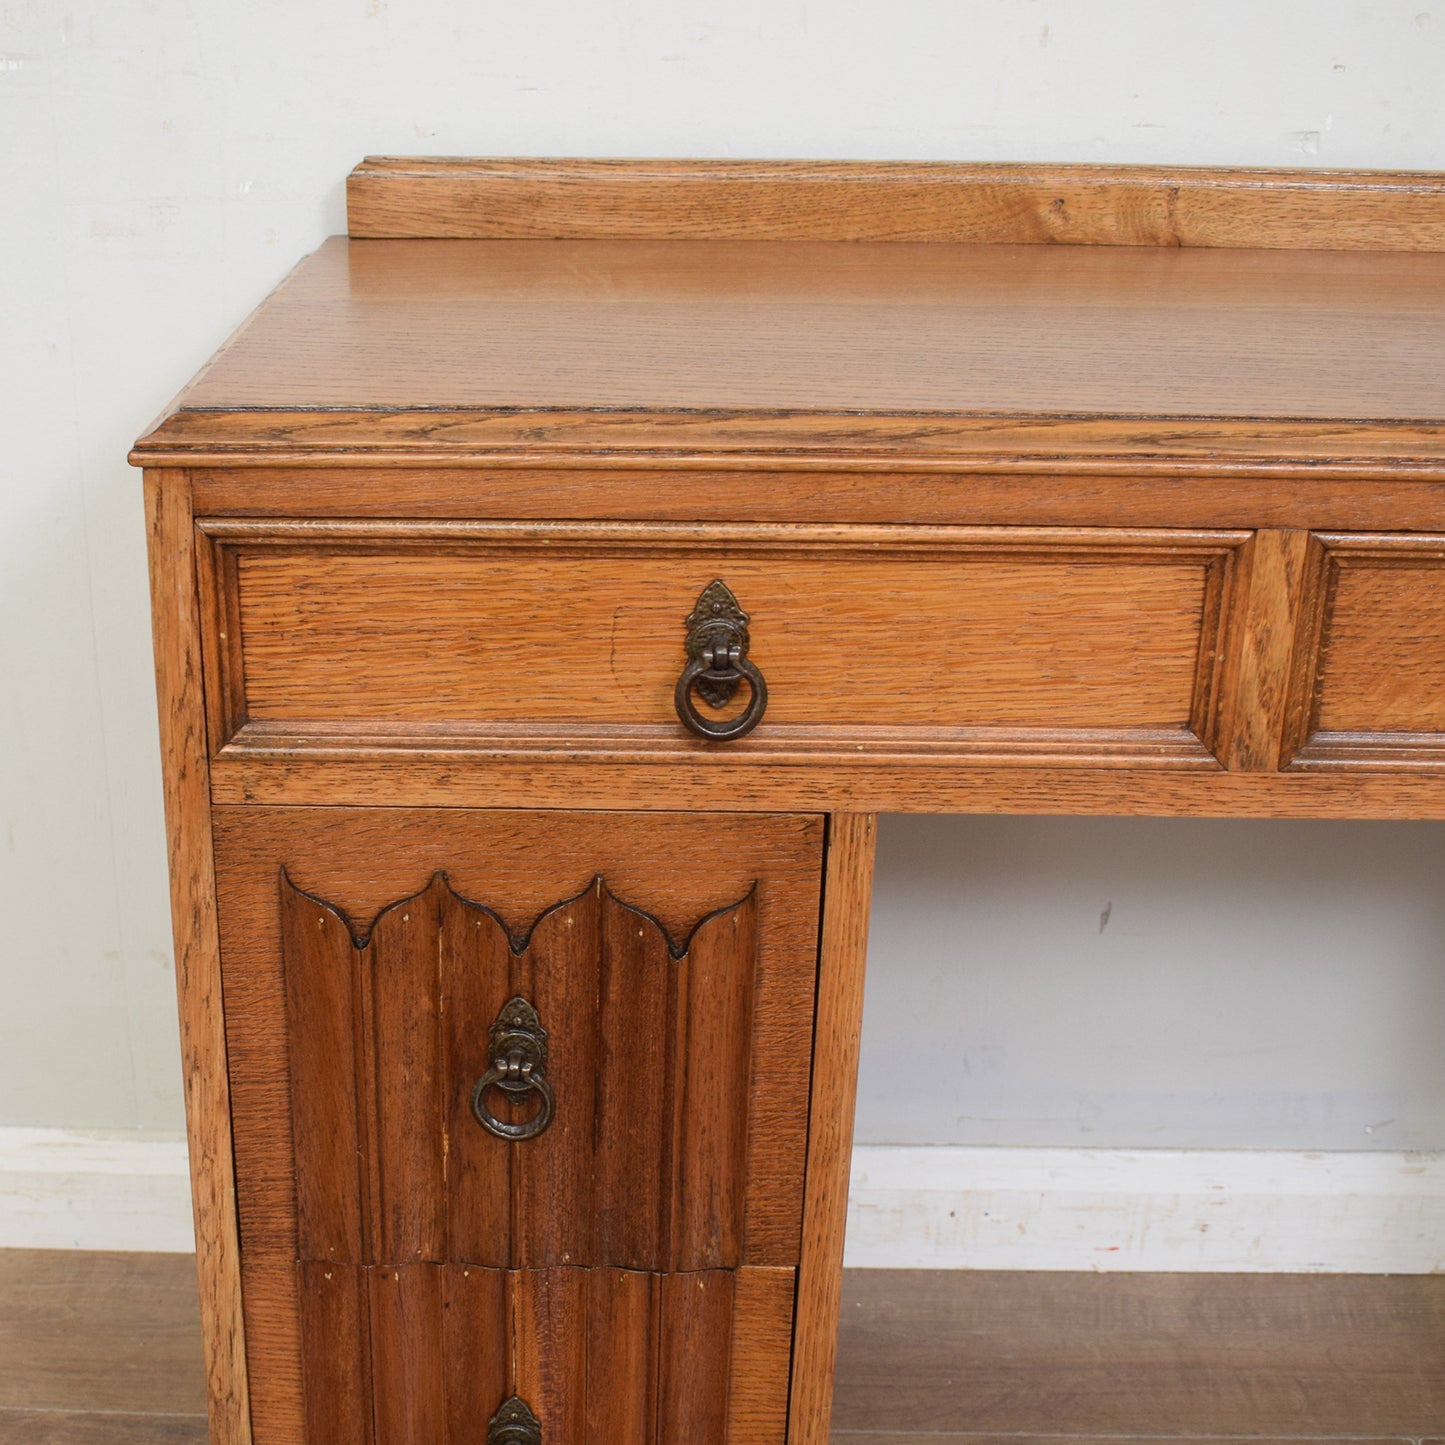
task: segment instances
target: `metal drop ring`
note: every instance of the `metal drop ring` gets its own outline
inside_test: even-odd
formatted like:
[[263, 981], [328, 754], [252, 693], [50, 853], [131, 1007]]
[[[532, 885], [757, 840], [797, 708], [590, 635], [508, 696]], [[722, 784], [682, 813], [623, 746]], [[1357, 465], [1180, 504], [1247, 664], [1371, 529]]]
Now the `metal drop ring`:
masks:
[[[528, 1068], [519, 1073], [494, 1065], [478, 1079], [471, 1092], [471, 1107], [474, 1117], [487, 1131], [500, 1138], [515, 1141], [530, 1140], [542, 1134], [552, 1121], [555, 1108], [554, 1092], [544, 1076]], [[518, 1099], [535, 1092], [540, 1101], [540, 1107], [535, 1115], [519, 1124], [498, 1119], [486, 1106], [485, 1096], [493, 1086]]]
[[[729, 740], [743, 736], [755, 728], [763, 716], [767, 703], [767, 685], [759, 669], [745, 657], [732, 656], [723, 668], [714, 667], [709, 656], [705, 654], [691, 660], [682, 672], [675, 689], [675, 705], [679, 718], [695, 734], [713, 740]], [[719, 685], [735, 684], [740, 678], [748, 683], [751, 694], [747, 707], [736, 718], [720, 721], [706, 719], [698, 711], [693, 698], [694, 687], [702, 681]]]

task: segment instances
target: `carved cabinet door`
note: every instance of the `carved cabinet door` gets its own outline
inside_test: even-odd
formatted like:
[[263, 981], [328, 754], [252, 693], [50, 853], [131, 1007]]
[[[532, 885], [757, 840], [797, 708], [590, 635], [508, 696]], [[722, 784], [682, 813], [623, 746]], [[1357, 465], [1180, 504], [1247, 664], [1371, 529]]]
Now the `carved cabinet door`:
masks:
[[217, 857], [249, 1350], [268, 1354], [252, 1407], [257, 1445], [782, 1445], [800, 1231], [823, 828], [815, 817], [256, 808], [220, 811]]

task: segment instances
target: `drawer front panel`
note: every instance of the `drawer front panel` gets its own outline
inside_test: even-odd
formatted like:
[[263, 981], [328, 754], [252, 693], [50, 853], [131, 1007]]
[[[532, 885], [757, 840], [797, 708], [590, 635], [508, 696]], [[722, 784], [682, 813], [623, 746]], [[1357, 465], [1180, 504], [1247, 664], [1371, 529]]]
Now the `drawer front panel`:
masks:
[[[548, 813], [346, 808], [216, 809], [215, 841], [242, 1248], [250, 1257], [331, 1259], [374, 1265], [450, 1259], [509, 1267], [580, 1264], [656, 1269], [795, 1263], [799, 1249], [823, 824], [809, 815]], [[554, 1122], [535, 1139], [507, 1144], [488, 1135], [471, 1114], [470, 1091], [488, 1066], [490, 1028], [516, 993], [528, 995], [549, 1035], [546, 1075], [555, 1093]], [[635, 1208], [625, 1209], [629, 1175], [646, 1182]], [[487, 1106], [508, 1121], [508, 1104], [492, 1090]], [[517, 1100], [515, 1118], [531, 1117], [536, 1098]]]
[[1354, 535], [1317, 536], [1312, 602], [1305, 619], [1296, 680], [1294, 763], [1305, 767], [1445, 767], [1445, 537]]
[[[648, 1308], [625, 1326], [650, 1331], [638, 1349], [691, 1324], [689, 1280], [759, 1303], [767, 1318], [720, 1307], [693, 1322], [711, 1332], [690, 1359], [728, 1358], [743, 1372], [726, 1397], [691, 1391], [678, 1410], [710, 1400], [761, 1413], [725, 1435], [710, 1404], [706, 1431], [668, 1438], [743, 1442], [752, 1424], [784, 1418], [793, 1272], [800, 1256], [824, 827], [818, 816], [245, 807], [215, 809], [215, 852], [242, 1267], [257, 1445], [317, 1445], [343, 1437], [308, 1417], [308, 1398], [349, 1409], [335, 1382], [375, 1369], [376, 1417], [430, 1419], [446, 1402], [417, 1372], [441, 1350], [498, 1348], [495, 1321], [442, 1338], [427, 1311], [443, 1282], [506, 1275], [514, 1302], [526, 1281], [581, 1281], [591, 1311], [608, 1309], [607, 1279], [637, 1282]], [[491, 1136], [471, 1112], [473, 1085], [492, 1065], [490, 1026], [518, 993], [529, 998], [548, 1034], [545, 1073], [556, 1107], [546, 1131], [515, 1143]], [[567, 1373], [568, 1351], [592, 1349], [570, 1315], [544, 1312], [510, 1343], [520, 1380], [539, 1358], [575, 1387], [546, 1406], [554, 1414], [591, 1398]], [[502, 1123], [533, 1117], [536, 1097], [508, 1101], [492, 1089], [487, 1110]], [[588, 1314], [597, 1352], [634, 1346]], [[632, 1353], [631, 1399], [651, 1365]], [[395, 1363], [414, 1373], [414, 1387], [395, 1384]], [[770, 1379], [765, 1401], [747, 1382]]]
[[224, 683], [213, 690], [213, 744], [312, 746], [385, 738], [397, 746], [508, 749], [551, 739], [654, 751], [697, 746], [677, 721], [672, 695], [684, 662], [684, 623], [706, 584], [721, 577], [751, 617], [752, 659], [769, 683], [767, 716], [745, 745], [762, 752], [879, 744], [908, 747], [1068, 745], [1206, 758], [1235, 557], [1247, 534], [940, 528], [702, 528], [617, 524], [580, 530], [535, 524], [294, 524], [209, 521], [214, 663]]
[[372, 1268], [303, 1264], [298, 1270], [303, 1324], [307, 1445], [483, 1441], [487, 1424], [507, 1402], [539, 1423], [542, 1441], [562, 1445], [784, 1445], [795, 1272], [760, 1268], [678, 1275], [569, 1268], [516, 1272], [457, 1265]]
[[[440, 873], [422, 891], [391, 905], [358, 941], [337, 909], [280, 880], [300, 1257], [386, 1264], [453, 1259], [497, 1267], [613, 1266], [637, 1271], [734, 1268], [742, 1258], [757, 951], [757, 898], [754, 892], [702, 920], [689, 938], [673, 942], [655, 918], [615, 897], [603, 878], [548, 910], [523, 937], [510, 932], [491, 908], [460, 895]], [[493, 1035], [511, 1010], [515, 1039], [543, 1041], [534, 1081], [506, 1086]]]

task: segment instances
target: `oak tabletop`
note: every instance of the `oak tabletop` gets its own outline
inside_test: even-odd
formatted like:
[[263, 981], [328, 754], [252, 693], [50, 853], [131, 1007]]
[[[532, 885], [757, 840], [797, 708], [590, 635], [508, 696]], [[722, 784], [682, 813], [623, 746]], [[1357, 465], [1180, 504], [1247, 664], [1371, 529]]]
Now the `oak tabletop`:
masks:
[[297, 267], [178, 401], [181, 410], [623, 409], [660, 412], [713, 409], [834, 413], [1293, 419], [1397, 422], [1445, 420], [1445, 254], [848, 242], [359, 240], [334, 237]]

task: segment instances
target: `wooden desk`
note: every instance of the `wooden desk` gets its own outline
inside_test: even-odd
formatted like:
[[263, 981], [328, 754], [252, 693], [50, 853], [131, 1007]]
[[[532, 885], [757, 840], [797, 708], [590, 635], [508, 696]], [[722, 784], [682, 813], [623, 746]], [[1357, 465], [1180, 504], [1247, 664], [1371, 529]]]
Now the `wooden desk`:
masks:
[[146, 475], [186, 1084], [214, 1439], [227, 1445], [823, 1445], [827, 1438], [875, 813], [884, 810], [1412, 818], [1445, 816], [1445, 179], [1429, 176], [735, 163], [377, 161], [352, 174], [350, 229], [303, 262], [135, 449]]

